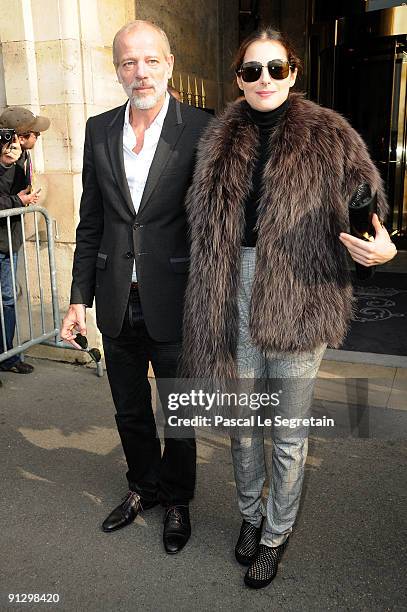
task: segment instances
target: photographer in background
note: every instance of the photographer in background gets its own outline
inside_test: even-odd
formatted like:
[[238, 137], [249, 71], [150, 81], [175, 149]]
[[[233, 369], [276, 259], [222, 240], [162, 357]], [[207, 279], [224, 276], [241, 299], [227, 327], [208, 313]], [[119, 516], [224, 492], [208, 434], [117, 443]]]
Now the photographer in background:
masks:
[[[50, 122], [48, 118], [34, 115], [31, 111], [22, 107], [11, 107], [6, 109], [0, 117], [0, 210], [23, 207], [38, 203], [39, 190], [31, 194], [32, 174], [32, 165], [29, 150], [33, 148], [41, 132], [49, 128]], [[7, 224], [6, 219], [0, 219], [0, 279], [4, 314], [6, 350], [12, 349], [16, 323], [11, 264], [16, 272], [17, 265], [17, 254], [22, 242], [21, 225], [20, 217], [11, 217], [11, 233], [13, 256], [10, 258]], [[24, 374], [31, 373], [34, 369], [32, 365], [21, 361], [20, 357], [16, 355], [0, 363], [0, 370]], [[4, 342], [0, 324], [0, 353], [4, 352]]]
[[0, 129], [0, 166], [2, 169], [2, 174], [8, 169], [12, 167], [19, 158], [21, 156], [22, 150], [17, 136], [13, 130]]

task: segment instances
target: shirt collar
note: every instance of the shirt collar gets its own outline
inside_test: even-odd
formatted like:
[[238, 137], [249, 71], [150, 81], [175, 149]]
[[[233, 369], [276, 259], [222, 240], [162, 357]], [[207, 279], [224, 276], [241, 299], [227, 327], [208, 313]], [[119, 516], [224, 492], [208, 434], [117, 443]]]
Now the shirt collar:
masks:
[[[157, 115], [149, 127], [156, 125], [162, 128], [165, 119], [166, 113], [167, 115], [170, 100], [170, 96], [167, 91], [165, 94], [165, 99], [162, 107]], [[129, 120], [130, 100], [128, 100], [125, 111], [124, 122], [124, 128], [128, 128], [130, 124]]]

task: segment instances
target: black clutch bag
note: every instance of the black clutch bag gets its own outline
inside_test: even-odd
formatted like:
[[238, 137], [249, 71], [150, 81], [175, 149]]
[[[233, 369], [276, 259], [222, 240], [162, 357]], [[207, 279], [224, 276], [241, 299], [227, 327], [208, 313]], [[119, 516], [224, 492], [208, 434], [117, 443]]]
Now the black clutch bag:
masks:
[[[350, 231], [351, 235], [366, 241], [373, 241], [375, 233], [372, 221], [373, 214], [377, 212], [377, 196], [376, 192], [372, 197], [370, 186], [366, 183], [359, 185], [348, 204]], [[366, 267], [356, 262], [355, 263], [356, 274], [358, 279], [365, 280], [372, 278], [375, 271], [375, 267]]]

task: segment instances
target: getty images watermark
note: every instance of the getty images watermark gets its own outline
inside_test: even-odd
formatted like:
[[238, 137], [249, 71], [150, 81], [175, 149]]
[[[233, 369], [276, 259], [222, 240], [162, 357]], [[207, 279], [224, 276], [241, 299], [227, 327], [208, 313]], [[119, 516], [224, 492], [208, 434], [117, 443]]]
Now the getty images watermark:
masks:
[[[288, 417], [278, 413], [266, 418], [262, 409], [275, 409], [279, 407], [281, 402], [282, 390], [272, 393], [223, 392], [219, 391], [209, 393], [202, 390], [192, 390], [181, 393], [169, 393], [167, 406], [170, 411], [181, 411], [183, 415], [172, 414], [167, 417], [167, 424], [171, 427], [286, 427], [292, 429], [303, 427], [335, 427], [334, 419], [326, 417], [300, 416]], [[195, 414], [199, 410], [203, 410], [208, 413], [213, 410], [217, 414]], [[232, 415], [232, 409], [234, 413], [243, 411], [243, 415]], [[186, 410], [194, 415], [185, 417]], [[260, 408], [261, 413], [248, 413], [248, 410], [257, 412]]]

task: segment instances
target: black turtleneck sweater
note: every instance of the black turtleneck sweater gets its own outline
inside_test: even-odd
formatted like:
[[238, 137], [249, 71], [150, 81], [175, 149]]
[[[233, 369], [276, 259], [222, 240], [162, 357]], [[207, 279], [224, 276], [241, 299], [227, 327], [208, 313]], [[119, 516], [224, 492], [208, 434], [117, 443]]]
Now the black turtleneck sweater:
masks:
[[242, 241], [242, 246], [252, 247], [256, 247], [257, 237], [257, 231], [255, 228], [258, 216], [258, 206], [261, 195], [262, 179], [264, 167], [270, 156], [270, 152], [268, 149], [268, 143], [272, 132], [281, 118], [285, 113], [287, 106], [287, 100], [276, 109], [266, 112], [258, 111], [249, 107], [250, 118], [258, 128], [259, 132], [259, 141], [257, 157], [253, 171], [252, 180], [252, 188], [244, 204], [245, 208], [245, 230]]

